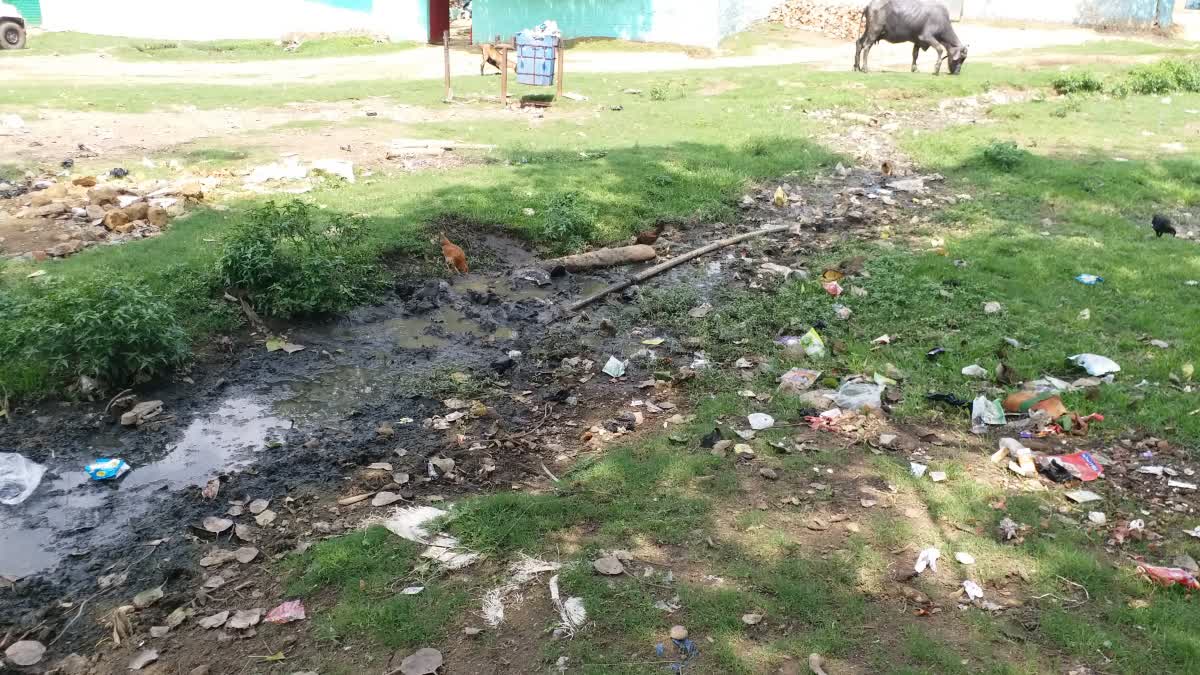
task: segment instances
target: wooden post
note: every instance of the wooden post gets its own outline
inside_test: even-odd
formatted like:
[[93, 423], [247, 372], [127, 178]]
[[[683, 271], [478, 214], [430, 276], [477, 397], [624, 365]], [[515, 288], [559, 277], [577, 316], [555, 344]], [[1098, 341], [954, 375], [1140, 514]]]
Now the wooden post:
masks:
[[453, 101], [453, 96], [451, 85], [450, 48], [449, 35], [449, 30], [443, 31], [444, 59], [444, 74], [445, 96], [445, 101]]
[[562, 38], [558, 36], [556, 48], [557, 53], [556, 66], [557, 97], [561, 98], [563, 94], [563, 90], [564, 86], [563, 81], [565, 53], [565, 49]]
[[502, 52], [501, 63], [501, 89], [502, 103], [506, 108], [508, 104], [508, 48], [503, 48], [499, 50]]

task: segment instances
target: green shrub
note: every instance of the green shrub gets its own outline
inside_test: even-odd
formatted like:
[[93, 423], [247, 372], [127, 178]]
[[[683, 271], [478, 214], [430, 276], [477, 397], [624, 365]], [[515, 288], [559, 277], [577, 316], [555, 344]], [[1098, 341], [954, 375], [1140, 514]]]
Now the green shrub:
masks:
[[246, 220], [235, 228], [225, 243], [217, 265], [220, 281], [229, 289], [245, 293], [256, 310], [265, 315], [281, 318], [341, 311], [375, 298], [386, 284], [376, 258], [363, 246], [365, 227], [361, 219], [338, 214], [321, 215], [314, 206], [298, 200], [282, 205], [270, 202], [250, 212]]
[[1103, 87], [1100, 79], [1090, 72], [1081, 72], [1064, 74], [1054, 79], [1051, 85], [1058, 94], [1069, 94], [1092, 93], [1101, 91]]
[[[30, 366], [40, 365], [55, 378], [72, 379], [85, 375], [119, 386], [146, 379], [185, 360], [190, 352], [189, 340], [171, 305], [138, 281], [118, 276], [98, 276], [63, 282], [49, 281], [25, 294], [0, 289], [0, 314], [6, 318], [0, 325], [0, 362], [13, 373], [38, 370]], [[28, 388], [15, 383], [14, 389]]]
[[985, 161], [995, 167], [1005, 171], [1012, 171], [1022, 164], [1030, 154], [1012, 141], [1004, 141], [994, 140], [984, 148], [982, 154]]
[[543, 235], [555, 249], [564, 250], [575, 248], [590, 240], [595, 231], [595, 214], [592, 208], [585, 203], [581, 194], [576, 191], [565, 191], [552, 194], [544, 210]]
[[1137, 67], [1130, 70], [1124, 82], [1119, 85], [1120, 89], [1134, 94], [1161, 95], [1177, 92], [1200, 92], [1200, 60], [1176, 60], [1168, 59], [1153, 64]]

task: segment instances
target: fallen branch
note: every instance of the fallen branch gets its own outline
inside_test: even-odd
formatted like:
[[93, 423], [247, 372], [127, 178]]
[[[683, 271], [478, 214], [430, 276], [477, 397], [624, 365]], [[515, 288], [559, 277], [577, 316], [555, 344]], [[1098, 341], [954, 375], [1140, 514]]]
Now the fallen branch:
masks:
[[595, 268], [609, 267], [648, 261], [657, 257], [657, 253], [652, 246], [644, 245], [634, 245], [621, 247], [599, 249], [594, 251], [544, 261], [543, 266], [549, 269], [563, 269], [569, 272], [577, 272]]
[[783, 225], [764, 228], [750, 232], [719, 240], [650, 268], [634, 275], [628, 280], [612, 285], [594, 294], [576, 302], [567, 308], [567, 312], [575, 312], [615, 292], [621, 291], [635, 284], [640, 283], [671, 269], [679, 265], [709, 253], [749, 239], [790, 230], [795, 225]]

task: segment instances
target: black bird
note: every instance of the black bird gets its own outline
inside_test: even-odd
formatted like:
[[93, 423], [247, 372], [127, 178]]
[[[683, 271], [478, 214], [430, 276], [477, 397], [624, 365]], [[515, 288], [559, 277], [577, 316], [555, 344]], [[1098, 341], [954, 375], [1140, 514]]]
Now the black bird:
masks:
[[1165, 234], [1170, 234], [1172, 237], [1177, 235], [1176, 229], [1172, 225], [1170, 219], [1160, 214], [1154, 214], [1152, 218], [1152, 227], [1155, 232], [1157, 237], [1161, 238]]

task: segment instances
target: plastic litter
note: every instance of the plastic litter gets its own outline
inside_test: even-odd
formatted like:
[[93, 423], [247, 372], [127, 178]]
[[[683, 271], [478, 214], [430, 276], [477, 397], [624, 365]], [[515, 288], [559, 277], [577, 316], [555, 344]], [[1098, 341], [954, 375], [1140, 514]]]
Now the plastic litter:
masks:
[[100, 458], [84, 467], [85, 472], [94, 480], [99, 481], [119, 478], [132, 469], [123, 459], [117, 458]]
[[780, 378], [780, 382], [779, 389], [781, 392], [798, 394], [811, 388], [814, 383], [821, 377], [821, 371], [810, 370], [798, 368], [794, 368], [784, 373]]
[[1065, 494], [1066, 497], [1072, 501], [1078, 503], [1088, 503], [1094, 501], [1099, 501], [1103, 499], [1101, 496], [1094, 492], [1087, 490], [1077, 490]]
[[882, 405], [881, 399], [884, 387], [878, 384], [861, 382], [845, 383], [838, 389], [834, 397], [834, 404], [840, 408], [858, 412], [864, 408], [880, 409]]
[[926, 465], [915, 462], [910, 462], [910, 471], [913, 476], [917, 478], [920, 478], [924, 476], [926, 472], [928, 467]]
[[962, 399], [956, 395], [951, 393], [929, 393], [925, 398], [930, 401], [938, 402], [957, 407], [967, 407], [971, 405], [969, 401]]
[[832, 281], [822, 285], [824, 289], [830, 296], [837, 297], [843, 294], [843, 289], [837, 281]]
[[965, 367], [961, 370], [962, 375], [982, 379], [987, 378], [989, 374], [987, 370], [977, 364], [973, 364]]
[[940, 556], [939, 550], [935, 548], [928, 548], [921, 551], [914, 566], [914, 570], [918, 575], [927, 568], [936, 573], [937, 569], [936, 562]]
[[960, 564], [967, 565], [971, 565], [975, 564], [976, 560], [974, 556], [969, 553], [960, 551], [955, 553], [955, 558]]
[[626, 368], [625, 363], [613, 356], [610, 356], [603, 370], [603, 372], [611, 377], [618, 378], [625, 375]]
[[1091, 285], [1095, 285], [1104, 281], [1102, 277], [1092, 274], [1080, 274], [1075, 277], [1075, 280], [1083, 284], [1091, 286]]
[[283, 624], [306, 619], [306, 614], [305, 607], [299, 599], [282, 603], [270, 611], [264, 620], [269, 623], [279, 624]]
[[1102, 377], [1111, 373], [1120, 372], [1121, 368], [1117, 363], [1106, 357], [1093, 354], [1079, 354], [1068, 358], [1075, 365], [1082, 368], [1090, 375], [1096, 377]]
[[1190, 590], [1200, 590], [1200, 583], [1193, 574], [1181, 568], [1175, 567], [1164, 567], [1145, 565], [1138, 565], [1137, 572], [1153, 582], [1166, 587], [1177, 585], [1181, 585]]
[[982, 589], [974, 580], [963, 580], [962, 586], [969, 600], [982, 599], [984, 594]]
[[1039, 469], [1052, 480], [1059, 482], [1075, 479], [1085, 482], [1090, 482], [1103, 476], [1104, 470], [1090, 452], [1082, 451], [1071, 454], [1047, 457], [1039, 459]]
[[757, 431], [762, 430], [769, 429], [774, 425], [775, 421], [773, 417], [767, 414], [761, 413], [755, 413], [748, 415], [748, 421], [752, 429]]
[[813, 328], [800, 337], [799, 343], [806, 355], [812, 358], [819, 358], [826, 356], [826, 349], [823, 341], [819, 333]]
[[935, 360], [944, 354], [945, 354], [946, 350], [941, 346], [930, 349], [926, 354], [927, 360]]
[[45, 467], [32, 461], [17, 453], [0, 453], [0, 504], [12, 506], [20, 504], [33, 494], [40, 482], [45, 472]]
[[972, 411], [971, 420], [973, 427], [974, 432], [976, 427], [980, 427], [984, 425], [1004, 425], [1006, 421], [1003, 409], [998, 401], [992, 401], [981, 395], [974, 400], [972, 404]]

